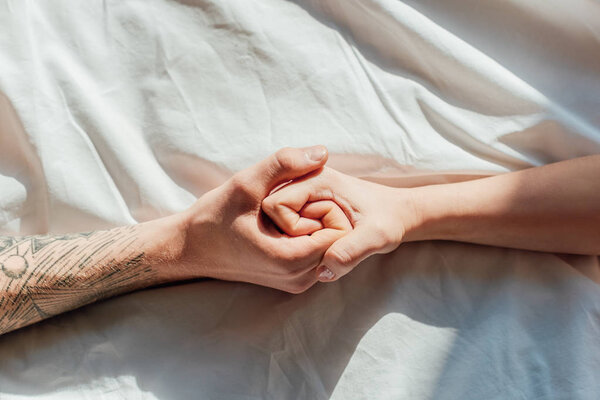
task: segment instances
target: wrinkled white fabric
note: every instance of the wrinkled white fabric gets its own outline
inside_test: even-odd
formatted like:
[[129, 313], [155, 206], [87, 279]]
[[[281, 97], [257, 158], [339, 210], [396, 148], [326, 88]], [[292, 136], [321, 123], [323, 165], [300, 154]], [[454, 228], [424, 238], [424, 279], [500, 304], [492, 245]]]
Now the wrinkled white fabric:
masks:
[[[4, 1], [0, 1], [0, 204], [0, 227], [8, 234], [91, 230], [143, 221], [184, 209], [203, 193], [282, 146], [327, 145], [333, 154], [331, 163], [346, 172], [388, 183], [427, 182], [463, 179], [481, 174], [497, 173], [600, 152], [600, 5], [596, 0], [531, 1], [257, 0]], [[245, 284], [205, 281], [143, 291], [103, 302], [0, 337], [0, 399], [92, 399], [427, 399], [597, 399], [600, 392], [600, 287], [590, 279], [599, 267], [597, 257], [571, 257], [454, 243], [407, 243], [389, 255], [372, 257], [343, 279], [296, 296]]]

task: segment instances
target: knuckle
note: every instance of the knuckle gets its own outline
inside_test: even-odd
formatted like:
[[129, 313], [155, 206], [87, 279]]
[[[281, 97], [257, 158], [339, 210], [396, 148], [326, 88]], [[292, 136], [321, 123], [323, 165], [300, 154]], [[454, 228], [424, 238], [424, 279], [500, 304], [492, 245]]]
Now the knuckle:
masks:
[[323, 186], [331, 191], [332, 194], [331, 188], [345, 188], [347, 182], [343, 179], [348, 177], [343, 174], [332, 168], [325, 166], [319, 176], [320, 180], [325, 183]]
[[277, 151], [274, 156], [278, 167], [282, 170], [289, 170], [294, 169], [296, 164], [295, 149], [289, 147], [285, 147]]
[[372, 250], [377, 250], [386, 246], [393, 241], [393, 236], [385, 223], [381, 221], [377, 221], [379, 222], [374, 223], [371, 228], [373, 237], [373, 241]]
[[262, 199], [257, 196], [256, 189], [256, 185], [251, 177], [242, 172], [233, 176], [230, 180], [230, 191], [233, 201], [240, 202], [246, 205], [251, 205], [252, 207], [259, 206]]
[[323, 177], [327, 179], [328, 181], [332, 181], [336, 183], [341, 183], [341, 178], [340, 180], [341, 175], [338, 171], [332, 168], [328, 167], [324, 167], [323, 172]]
[[269, 196], [262, 200], [261, 205], [262, 209], [268, 214], [272, 214], [275, 213], [277, 203], [273, 197]]
[[[276, 205], [274, 211], [279, 217], [277, 222], [279, 227], [286, 232], [291, 235], [295, 235], [297, 231], [296, 226], [296, 220], [288, 214], [286, 214], [281, 205]], [[296, 252], [293, 248], [288, 250], [292, 256]]]
[[238, 173], [231, 177], [230, 180], [230, 185], [234, 192], [237, 192], [246, 193], [250, 187], [249, 182], [245, 175], [242, 173]]
[[329, 259], [333, 260], [336, 263], [342, 266], [351, 266], [354, 260], [354, 258], [348, 250], [344, 248], [334, 248], [329, 251]]

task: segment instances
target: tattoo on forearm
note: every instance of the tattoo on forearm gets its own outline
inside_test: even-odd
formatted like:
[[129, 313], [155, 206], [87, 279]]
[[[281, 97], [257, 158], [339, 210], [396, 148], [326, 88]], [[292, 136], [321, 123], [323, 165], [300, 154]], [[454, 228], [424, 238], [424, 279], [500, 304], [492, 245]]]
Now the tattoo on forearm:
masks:
[[4, 333], [103, 298], [150, 285], [156, 274], [150, 265], [146, 262], [144, 253], [140, 251], [135, 225], [111, 230], [67, 235], [12, 237], [0, 236], [0, 334]]

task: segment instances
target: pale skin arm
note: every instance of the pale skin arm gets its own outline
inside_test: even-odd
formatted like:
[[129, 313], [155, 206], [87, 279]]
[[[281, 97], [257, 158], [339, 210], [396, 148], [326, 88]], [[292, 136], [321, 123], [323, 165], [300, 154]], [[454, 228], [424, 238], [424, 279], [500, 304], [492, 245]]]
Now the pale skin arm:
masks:
[[352, 228], [339, 207], [330, 201], [315, 202], [303, 211], [308, 218], [298, 218], [294, 223], [299, 229], [319, 231], [309, 236], [291, 237], [279, 231], [261, 212], [261, 202], [272, 189], [285, 182], [322, 168], [327, 159], [326, 149], [321, 146], [304, 149], [284, 149], [253, 166], [236, 174], [222, 185], [204, 195], [186, 211], [146, 223], [104, 231], [76, 234], [22, 237], [0, 236], [0, 335], [44, 319], [108, 297], [160, 284], [198, 278], [213, 278], [253, 283], [295, 293], [303, 292], [316, 282], [316, 268], [327, 248]]
[[392, 188], [357, 179], [326, 168], [307, 179], [302, 179], [287, 186], [268, 197], [263, 203], [263, 209], [286, 233], [293, 235], [296, 230], [288, 222], [290, 209], [302, 215], [301, 207], [308, 202], [331, 199], [343, 209], [353, 225], [353, 230], [337, 241], [327, 251], [318, 272], [320, 281], [329, 281], [338, 279], [371, 254], [389, 252], [403, 242], [425, 240], [450, 240], [549, 252], [600, 255], [600, 156], [590, 156], [467, 182], [427, 186], [415, 188]]
[[600, 255], [600, 156], [591, 156], [561, 162], [473, 181], [417, 188], [412, 191], [417, 219], [414, 226], [407, 235], [407, 240], [444, 239], [549, 252], [595, 255]]

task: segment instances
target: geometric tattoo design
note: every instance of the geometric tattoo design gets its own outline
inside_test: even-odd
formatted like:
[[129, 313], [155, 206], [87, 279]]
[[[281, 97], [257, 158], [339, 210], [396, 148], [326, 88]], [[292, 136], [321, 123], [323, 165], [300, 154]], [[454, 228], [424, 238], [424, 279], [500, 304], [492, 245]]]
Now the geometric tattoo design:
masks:
[[63, 235], [53, 235], [16, 237], [0, 236], [0, 334], [4, 333], [63, 312], [74, 309], [97, 300], [149, 285], [154, 280], [156, 273], [145, 261], [143, 252], [140, 252], [136, 233], [137, 229], [135, 225], [111, 230]]
[[9, 237], [0, 237], [0, 254], [4, 251], [16, 247], [17, 249], [16, 254], [11, 255], [0, 264], [0, 269], [10, 278], [20, 278], [25, 272], [27, 270], [28, 264], [25, 254], [19, 255], [19, 246], [14, 246], [30, 240], [29, 246], [26, 246], [26, 252], [31, 250], [31, 253], [34, 254], [41, 249], [57, 240], [66, 240], [73, 239], [77, 237], [89, 237], [93, 232], [88, 233], [82, 233], [66, 235], [52, 236], [28, 236], [19, 238]]

